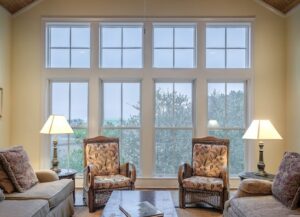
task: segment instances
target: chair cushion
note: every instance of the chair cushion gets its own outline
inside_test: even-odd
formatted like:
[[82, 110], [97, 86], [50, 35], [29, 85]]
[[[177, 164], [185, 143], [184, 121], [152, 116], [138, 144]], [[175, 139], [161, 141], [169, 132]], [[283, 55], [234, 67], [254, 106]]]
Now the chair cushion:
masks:
[[293, 215], [300, 214], [300, 209], [296, 210], [291, 210], [285, 207], [282, 203], [277, 200], [272, 196], [257, 196], [253, 197], [249, 197], [235, 198], [231, 200], [230, 201], [230, 207], [237, 216], [242, 217], [268, 217], [266, 216], [275, 217], [287, 217], [291, 215]]
[[130, 178], [120, 175], [111, 175], [109, 176], [95, 176], [94, 179], [94, 188], [97, 189], [112, 189], [129, 187], [131, 186], [130, 179]]
[[49, 206], [46, 200], [6, 200], [0, 203], [1, 216], [10, 217], [16, 217], [20, 216], [25, 217], [46, 217], [49, 212]]
[[38, 199], [43, 199], [48, 201], [50, 209], [57, 206], [57, 205], [68, 197], [74, 190], [74, 181], [70, 179], [61, 179], [63, 180], [59, 180], [51, 182], [39, 183], [28, 190], [22, 193], [17, 193], [7, 194], [5, 195], [7, 200], [19, 200]]
[[279, 170], [274, 179], [272, 187], [272, 191], [273, 195], [290, 209], [294, 209], [298, 207], [298, 205], [300, 194], [300, 154], [297, 153], [287, 152], [284, 156], [279, 168]]
[[185, 188], [203, 190], [214, 191], [221, 192], [223, 191], [223, 187], [224, 187], [223, 181], [221, 178], [207, 177], [196, 176], [192, 176], [192, 177], [184, 179], [183, 182], [183, 187]]
[[227, 165], [227, 147], [224, 145], [217, 145], [199, 144], [195, 144], [193, 148], [193, 175], [196, 176], [216, 177], [216, 178], [220, 177], [223, 167], [224, 169]]
[[119, 174], [119, 151], [118, 144], [116, 143], [91, 143], [86, 145], [86, 153], [87, 165], [92, 164], [95, 166], [96, 170], [96, 174], [100, 176], [110, 175], [114, 175]]
[[36, 175], [32, 167], [31, 167], [27, 153], [23, 149], [22, 147], [18, 147], [20, 148], [15, 148], [0, 152], [0, 162], [5, 171], [12, 182], [17, 191], [22, 192], [30, 188], [38, 182], [37, 176]]

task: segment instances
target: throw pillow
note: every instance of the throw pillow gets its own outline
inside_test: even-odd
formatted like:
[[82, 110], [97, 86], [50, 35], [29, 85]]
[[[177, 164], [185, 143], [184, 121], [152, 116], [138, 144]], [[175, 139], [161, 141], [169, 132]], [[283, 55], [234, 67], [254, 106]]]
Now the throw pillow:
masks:
[[300, 194], [300, 154], [291, 152], [287, 152], [284, 156], [279, 168], [279, 170], [273, 182], [272, 188], [272, 192], [275, 197], [290, 209], [296, 209], [298, 205]]
[[5, 198], [5, 196], [1, 188], [0, 191], [0, 202], [4, 200]]
[[264, 180], [252, 179], [246, 179], [241, 182], [237, 192], [235, 196], [236, 197], [256, 196], [267, 195], [272, 195], [272, 190], [271, 192], [272, 186], [272, 182]]
[[15, 190], [13, 185], [7, 174], [4, 170], [1, 163], [0, 164], [0, 188], [1, 188], [7, 193], [11, 193], [15, 191], [13, 190]]
[[30, 188], [38, 182], [38, 181], [37, 177], [32, 168], [29, 162], [29, 159], [26, 153], [22, 148], [18, 149], [14, 149], [3, 152], [0, 152], [0, 162], [13, 184], [17, 191], [22, 192]]

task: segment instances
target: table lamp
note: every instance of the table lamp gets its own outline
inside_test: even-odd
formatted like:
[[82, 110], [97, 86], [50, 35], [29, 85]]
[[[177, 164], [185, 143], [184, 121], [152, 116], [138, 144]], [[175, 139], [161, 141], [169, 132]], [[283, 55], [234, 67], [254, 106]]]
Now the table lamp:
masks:
[[40, 132], [42, 134], [49, 134], [54, 135], [53, 146], [53, 153], [52, 166], [51, 170], [56, 171], [54, 172], [58, 173], [61, 171], [58, 167], [59, 162], [57, 158], [57, 146], [58, 142], [57, 137], [58, 134], [71, 134], [74, 132], [73, 131], [69, 124], [64, 116], [55, 115], [51, 115], [46, 122]]
[[259, 161], [257, 165], [258, 170], [255, 174], [259, 176], [268, 176], [267, 172], [265, 172], [265, 165], [263, 157], [263, 152], [264, 142], [261, 140], [281, 140], [282, 138], [275, 128], [269, 120], [253, 120], [251, 124], [245, 133], [242, 138], [244, 139], [257, 140], [259, 141], [259, 149], [260, 147], [259, 154]]

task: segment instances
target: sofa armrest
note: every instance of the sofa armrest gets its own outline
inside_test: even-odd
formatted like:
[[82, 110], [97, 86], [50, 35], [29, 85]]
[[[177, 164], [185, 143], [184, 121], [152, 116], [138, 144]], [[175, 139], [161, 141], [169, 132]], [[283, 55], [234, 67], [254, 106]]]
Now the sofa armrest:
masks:
[[234, 198], [245, 197], [253, 196], [268, 195], [272, 195], [272, 183], [271, 181], [255, 179], [244, 179], [240, 184], [238, 190], [234, 196]]
[[59, 178], [56, 172], [55, 172], [51, 170], [39, 170], [35, 172], [40, 183], [47, 182], [49, 182], [59, 180]]
[[183, 179], [188, 178], [192, 176], [192, 167], [189, 165], [191, 164], [185, 163], [181, 165], [180, 164], [178, 171], [178, 181], [181, 186], [182, 184]]

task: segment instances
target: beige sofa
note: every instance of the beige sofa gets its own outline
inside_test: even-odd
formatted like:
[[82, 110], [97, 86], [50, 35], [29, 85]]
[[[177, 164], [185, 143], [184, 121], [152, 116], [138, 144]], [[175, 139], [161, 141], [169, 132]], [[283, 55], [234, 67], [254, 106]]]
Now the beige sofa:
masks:
[[39, 181], [39, 182], [31, 188], [24, 192], [20, 193], [15, 192], [10, 194], [5, 194], [5, 200], [0, 202], [0, 217], [68, 217], [72, 216], [74, 212], [73, 199], [74, 183], [71, 179], [67, 179], [59, 180], [57, 174], [50, 170], [48, 170], [35, 172]]

